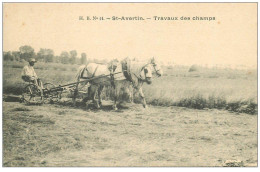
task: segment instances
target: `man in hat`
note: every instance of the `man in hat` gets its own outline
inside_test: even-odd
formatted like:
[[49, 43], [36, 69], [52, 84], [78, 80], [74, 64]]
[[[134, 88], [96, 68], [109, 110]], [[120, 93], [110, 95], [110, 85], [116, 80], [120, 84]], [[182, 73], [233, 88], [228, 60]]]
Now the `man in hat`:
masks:
[[22, 79], [26, 82], [32, 82], [39, 86], [41, 89], [42, 87], [42, 83], [40, 79], [38, 78], [36, 72], [35, 72], [33, 67], [36, 62], [37, 62], [34, 58], [30, 58], [29, 60], [29, 64], [25, 66], [24, 67], [22, 71]]

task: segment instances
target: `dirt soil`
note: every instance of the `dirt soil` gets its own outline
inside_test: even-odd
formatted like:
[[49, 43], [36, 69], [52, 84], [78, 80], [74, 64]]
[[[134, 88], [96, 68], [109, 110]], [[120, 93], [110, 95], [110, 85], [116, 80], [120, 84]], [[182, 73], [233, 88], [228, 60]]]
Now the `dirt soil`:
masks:
[[106, 102], [102, 110], [96, 110], [90, 107], [87, 111], [83, 106], [73, 107], [69, 103], [49, 104], [45, 104], [41, 106], [30, 106], [17, 102], [3, 102], [3, 137], [4, 141], [3, 148], [4, 157], [3, 166], [223, 166], [226, 161], [237, 161], [242, 162], [243, 166], [257, 166], [257, 115], [231, 113], [227, 111], [213, 110], [199, 110], [176, 107], [162, 107], [150, 106], [149, 109], [144, 109], [140, 104], [128, 104], [116, 111], [112, 110], [111, 102]]

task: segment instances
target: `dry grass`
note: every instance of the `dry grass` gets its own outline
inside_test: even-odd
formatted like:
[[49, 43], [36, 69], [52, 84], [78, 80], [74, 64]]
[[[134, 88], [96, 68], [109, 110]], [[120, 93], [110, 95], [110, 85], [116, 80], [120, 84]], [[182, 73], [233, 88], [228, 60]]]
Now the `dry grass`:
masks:
[[40, 106], [28, 106], [15, 102], [3, 102], [3, 166], [8, 167], [36, 167], [43, 166], [48, 167], [75, 166], [154, 166], [222, 166], [226, 160], [239, 160], [243, 162], [243, 166], [257, 166], [257, 116], [253, 115], [242, 114], [238, 115], [227, 111], [215, 110], [200, 110], [177, 107], [165, 107], [155, 106], [145, 109], [140, 105], [134, 104], [124, 108], [119, 111], [113, 111], [110, 102], [104, 102], [104, 108], [100, 110], [84, 110], [80, 107], [74, 108], [67, 105], [58, 104], [52, 105], [47, 104]]
[[250, 78], [245, 79], [243, 78], [230, 79], [226, 78], [219, 78], [187, 77], [174, 77], [169, 76], [161, 78], [156, 78], [154, 81], [153, 86], [146, 85], [144, 88], [144, 92], [146, 96], [148, 102], [154, 105], [158, 105], [169, 106], [173, 105], [194, 108], [199, 109], [208, 108], [212, 108], [225, 109], [238, 112], [243, 112], [253, 114], [257, 114], [257, 83], [256, 79]]

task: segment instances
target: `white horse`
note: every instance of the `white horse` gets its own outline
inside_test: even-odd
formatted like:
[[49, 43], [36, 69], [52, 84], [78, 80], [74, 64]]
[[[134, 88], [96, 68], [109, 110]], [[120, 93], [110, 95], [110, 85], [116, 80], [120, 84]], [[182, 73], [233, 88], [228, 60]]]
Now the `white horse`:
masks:
[[[76, 100], [75, 102], [78, 92], [78, 90], [86, 86], [88, 87], [88, 97], [84, 98], [83, 101], [86, 102], [91, 99], [95, 105], [96, 103], [96, 105], [98, 109], [102, 105], [102, 101], [101, 94], [104, 87], [105, 86], [114, 86], [115, 77], [118, 80], [125, 80], [124, 76], [121, 69], [119, 65], [119, 61], [117, 60], [112, 60], [110, 63], [106, 64], [89, 63], [88, 65], [84, 65], [80, 66], [77, 72], [76, 77], [77, 82], [86, 80], [90, 80], [88, 83], [88, 81], [78, 84], [76, 84], [76, 87], [74, 93], [73, 100], [74, 106], [76, 102]], [[98, 98], [98, 102], [94, 101], [97, 93]]]
[[[162, 76], [163, 72], [160, 66], [159, 66], [154, 58], [150, 59], [149, 59], [148, 63], [135, 61], [131, 60], [128, 57], [121, 62], [122, 68], [123, 73], [127, 81], [131, 82], [134, 88], [139, 94], [142, 99], [142, 103], [144, 108], [147, 108], [147, 106], [144, 94], [142, 88], [142, 87], [144, 83], [151, 84], [152, 82], [152, 74], [154, 70], [157, 76]], [[116, 84], [115, 90], [115, 95], [114, 106], [113, 104], [114, 109], [117, 109], [117, 103], [118, 91], [120, 87], [120, 81], [117, 85], [117, 81]]]

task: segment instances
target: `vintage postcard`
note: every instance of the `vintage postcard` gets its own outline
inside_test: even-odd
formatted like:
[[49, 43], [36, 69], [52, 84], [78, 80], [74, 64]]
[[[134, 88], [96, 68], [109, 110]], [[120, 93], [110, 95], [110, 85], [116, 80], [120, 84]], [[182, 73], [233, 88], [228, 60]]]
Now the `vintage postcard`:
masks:
[[3, 167], [10, 167], [214, 167], [258, 167], [257, 115], [258, 111], [257, 88], [257, 3], [122, 3], [7, 3], [3, 4], [3, 67], [3, 108], [2, 112], [3, 124]]

